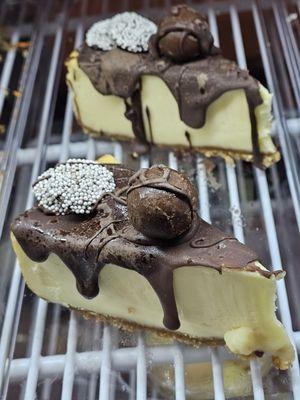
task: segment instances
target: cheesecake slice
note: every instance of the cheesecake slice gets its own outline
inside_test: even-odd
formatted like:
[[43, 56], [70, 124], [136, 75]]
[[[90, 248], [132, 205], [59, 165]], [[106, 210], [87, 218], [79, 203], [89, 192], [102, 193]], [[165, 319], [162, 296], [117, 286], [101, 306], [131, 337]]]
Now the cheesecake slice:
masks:
[[[147, 151], [151, 145], [164, 146], [176, 149], [201, 152], [207, 156], [219, 155], [229, 159], [235, 158], [254, 162], [258, 167], [266, 167], [279, 160], [279, 154], [271, 139], [271, 105], [272, 95], [254, 78], [250, 76], [248, 71], [240, 69], [235, 62], [230, 61], [222, 56], [219, 49], [213, 45], [213, 39], [203, 15], [185, 6], [176, 6], [171, 9], [171, 13], [163, 18], [157, 26], [151, 21], [134, 13], [124, 13], [107, 20], [101, 21], [92, 26], [87, 33], [85, 42], [80, 49], [72, 52], [67, 61], [67, 81], [72, 93], [75, 116], [84, 131], [96, 137], [110, 137], [119, 140], [135, 141], [137, 152]], [[121, 25], [126, 30], [126, 34], [119, 29]]]
[[283, 370], [290, 366], [294, 357], [293, 349], [285, 330], [275, 315], [276, 281], [283, 278], [284, 271], [271, 272], [261, 265], [257, 254], [228, 234], [205, 222], [197, 215], [198, 203], [197, 190], [185, 176], [167, 167], [160, 165], [134, 172], [122, 166], [109, 164], [102, 165], [82, 160], [71, 160], [47, 171], [39, 178], [33, 189], [38, 202], [36, 206], [15, 219], [11, 228], [12, 242], [25, 280], [30, 289], [42, 298], [80, 311], [87, 315], [94, 316], [129, 330], [144, 329], [193, 345], [210, 344], [226, 344], [230, 351], [242, 357], [265, 353], [272, 357], [275, 366]]

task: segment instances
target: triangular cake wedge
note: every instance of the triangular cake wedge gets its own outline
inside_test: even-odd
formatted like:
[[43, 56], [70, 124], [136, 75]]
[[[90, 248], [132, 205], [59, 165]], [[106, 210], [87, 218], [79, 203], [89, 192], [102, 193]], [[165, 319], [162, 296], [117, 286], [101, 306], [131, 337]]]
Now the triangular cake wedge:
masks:
[[[112, 174], [101, 170], [100, 175], [108, 178], [97, 201], [92, 205], [82, 186], [78, 185], [78, 175], [88, 179], [92, 176], [89, 186], [92, 191], [102, 182], [94, 180], [98, 173], [97, 166], [93, 162], [90, 173], [88, 161], [83, 168], [80, 161], [73, 160], [43, 173], [34, 188], [39, 204], [21, 215], [12, 224], [12, 242], [26, 283], [33, 292], [45, 299], [102, 319], [126, 329], [146, 329], [189, 344], [225, 344], [233, 353], [243, 356], [267, 354], [271, 356], [276, 367], [286, 370], [291, 364], [294, 357], [293, 349], [285, 330], [275, 315], [276, 281], [284, 277], [283, 271], [270, 272], [259, 263], [257, 254], [231, 236], [202, 220], [197, 214], [198, 202], [196, 189], [185, 176], [164, 166], [156, 166], [135, 172], [118, 165], [107, 165], [103, 168]], [[71, 202], [65, 199], [74, 182], [74, 195]], [[104, 189], [112, 187], [109, 179], [113, 179], [115, 188], [107, 194]], [[63, 176], [75, 170], [75, 175]], [[57, 188], [57, 193], [53, 196], [53, 187]]]
[[[87, 33], [85, 43], [71, 54], [66, 64], [68, 70], [67, 81], [72, 93], [75, 114], [84, 131], [98, 137], [111, 137], [120, 140], [134, 141], [137, 145], [134, 149], [139, 153], [146, 152], [150, 145], [165, 146], [186, 151], [199, 151], [208, 156], [220, 155], [228, 159], [234, 158], [252, 161], [259, 167], [266, 167], [279, 160], [280, 156], [271, 139], [271, 106], [272, 94], [245, 70], [240, 69], [235, 62], [224, 58], [213, 44], [213, 38], [203, 15], [185, 6], [172, 7], [171, 13], [163, 18], [157, 26], [153, 22], [133, 13], [124, 13], [94, 24]], [[122, 32], [118, 31], [120, 25], [130, 34], [122, 36]], [[140, 43], [142, 37], [145, 41]]]

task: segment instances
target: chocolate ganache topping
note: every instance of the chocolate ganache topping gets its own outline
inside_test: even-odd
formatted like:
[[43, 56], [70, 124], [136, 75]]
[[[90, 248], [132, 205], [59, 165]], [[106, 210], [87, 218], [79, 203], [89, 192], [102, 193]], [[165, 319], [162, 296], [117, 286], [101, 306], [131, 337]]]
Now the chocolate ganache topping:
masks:
[[[180, 174], [166, 167], [156, 166], [136, 173], [121, 166], [106, 166], [113, 174], [116, 187], [114, 191], [102, 196], [93, 212], [89, 214], [50, 215], [37, 208], [33, 208], [16, 218], [12, 225], [12, 231], [24, 251], [33, 261], [44, 262], [52, 252], [57, 255], [75, 276], [78, 290], [84, 297], [93, 298], [99, 293], [98, 281], [101, 289], [101, 270], [105, 265], [112, 264], [137, 272], [147, 279], [160, 300], [164, 315], [163, 323], [167, 329], [176, 330], [180, 326], [173, 288], [173, 270], [186, 266], [207, 267], [215, 269], [221, 273], [223, 267], [257, 272], [266, 277], [270, 277], [273, 273], [258, 268], [254, 262], [258, 258], [255, 253], [232, 237], [200, 219], [196, 211], [197, 205], [196, 190], [188, 180]], [[167, 201], [175, 205], [175, 223], [162, 225], [161, 229], [167, 231], [163, 239], [169, 239], [173, 228], [172, 240], [162, 240], [158, 238], [154, 222], [154, 236], [152, 228], [139, 231], [140, 225], [131, 223], [136, 218], [141, 218], [150, 228], [153, 222], [143, 218], [145, 208], [137, 208], [128, 215], [129, 203], [137, 201], [130, 195], [145, 189], [156, 189], [151, 208], [157, 203], [163, 211], [163, 203], [159, 201], [168, 193], [172, 195]], [[183, 228], [178, 220], [180, 212], [187, 227]], [[180, 209], [176, 207], [178, 198], [185, 205]], [[146, 191], [145, 198], [153, 196]], [[166, 207], [168, 215], [169, 206], [167, 203]]]
[[147, 115], [149, 125], [151, 128], [151, 109], [142, 110], [142, 87], [141, 78], [146, 75], [153, 75], [159, 77], [168, 87], [177, 102], [181, 120], [187, 125], [193, 128], [199, 128], [204, 127], [208, 106], [227, 91], [241, 89], [245, 91], [247, 101], [249, 106], [254, 163], [260, 167], [262, 158], [259, 147], [255, 108], [262, 103], [257, 80], [250, 76], [248, 71], [240, 69], [235, 62], [225, 59], [213, 45], [213, 39], [206, 22], [201, 14], [185, 6], [178, 6], [173, 8], [170, 15], [163, 18], [158, 26], [158, 32], [150, 38], [150, 52], [136, 53], [116, 48], [106, 51], [89, 47], [86, 43], [81, 47], [78, 57], [79, 66], [86, 74], [95, 88], [103, 95], [115, 95], [123, 98], [126, 106], [125, 116], [132, 122], [132, 128], [137, 140], [143, 143], [148, 143], [146, 136], [144, 124], [144, 115]]

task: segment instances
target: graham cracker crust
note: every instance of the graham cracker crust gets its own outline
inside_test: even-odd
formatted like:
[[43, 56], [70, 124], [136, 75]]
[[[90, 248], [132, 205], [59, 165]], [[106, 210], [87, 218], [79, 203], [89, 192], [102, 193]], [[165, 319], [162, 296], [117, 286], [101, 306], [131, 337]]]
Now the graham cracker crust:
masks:
[[[187, 334], [180, 333], [175, 331], [170, 331], [144, 325], [133, 322], [120, 318], [110, 316], [93, 312], [72, 307], [69, 308], [82, 315], [86, 319], [96, 319], [96, 320], [116, 327], [124, 331], [131, 332], [145, 330], [165, 339], [172, 339], [187, 345], [195, 347], [208, 346], [213, 347], [226, 345], [224, 339], [214, 338], [200, 338], [192, 337]], [[272, 362], [276, 369], [285, 370], [291, 366], [292, 362], [288, 364], [282, 362], [280, 358], [272, 355]], [[239, 354], [233, 353], [241, 359], [246, 360], [257, 357], [260, 357], [264, 354], [259, 354], [255, 352], [247, 356]], [[229, 348], [226, 346], [227, 350], [231, 352]]]
[[[155, 144], [155, 146], [159, 148], [172, 149], [179, 152], [184, 153], [196, 153], [201, 154], [208, 158], [215, 157], [220, 157], [224, 159], [227, 164], [235, 166], [235, 160], [241, 160], [249, 162], [253, 162], [253, 153], [245, 152], [238, 150], [218, 148], [202, 147], [190, 147], [179, 145], [174, 145], [173, 144], [171, 148], [169, 145]], [[95, 139], [106, 139], [111, 141], [132, 142], [133, 144], [133, 140], [117, 134], [109, 135], [104, 132], [96, 132], [82, 123], [79, 110], [75, 101], [73, 101], [76, 112], [75, 111], [77, 122], [81, 127], [85, 133], [91, 136]], [[278, 150], [273, 153], [262, 153], [262, 165], [267, 168], [274, 164], [278, 162], [281, 158], [280, 152]]]
[[110, 316], [76, 308], [71, 307], [69, 308], [81, 314], [85, 319], [95, 319], [102, 322], [112, 325], [124, 331], [131, 332], [142, 330], [146, 330], [164, 338], [176, 340], [184, 344], [190, 345], [196, 347], [205, 346], [203, 345], [211, 346], [215, 346], [224, 345], [225, 343], [223, 339], [213, 338], [200, 338], [192, 337], [187, 334], [184, 334], [179, 332], [166, 330], [158, 328], [148, 326], [129, 321], [121, 318], [115, 317]]

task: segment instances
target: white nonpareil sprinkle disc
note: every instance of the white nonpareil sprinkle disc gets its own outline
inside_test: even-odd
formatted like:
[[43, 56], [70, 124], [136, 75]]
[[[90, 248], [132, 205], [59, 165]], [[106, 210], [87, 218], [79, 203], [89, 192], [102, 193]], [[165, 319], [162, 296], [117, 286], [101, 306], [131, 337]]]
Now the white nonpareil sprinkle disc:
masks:
[[70, 159], [64, 164], [58, 164], [55, 168], [51, 168], [42, 174], [34, 185], [33, 190], [39, 207], [51, 213], [58, 215], [63, 215], [71, 213], [80, 214], [89, 214], [101, 196], [106, 193], [113, 191], [115, 188], [115, 184], [112, 172], [105, 167], [93, 161], [82, 159]]
[[87, 31], [86, 38], [86, 42], [88, 46], [92, 47], [94, 46], [102, 50], [107, 51], [118, 46], [123, 49], [133, 52], [143, 52], [148, 50], [148, 44], [151, 36], [157, 32], [157, 26], [152, 21], [134, 12], [125, 12], [116, 15], [110, 19], [107, 19], [96, 23]]
[[107, 51], [117, 46], [111, 35], [110, 31], [111, 23], [111, 19], [105, 19], [107, 20], [100, 21], [92, 25], [92, 27], [87, 31], [86, 36], [86, 41], [87, 45], [91, 47], [95, 46], [102, 50]]
[[134, 12], [124, 12], [113, 17], [111, 23], [111, 34], [117, 45], [123, 49], [133, 52], [142, 52], [148, 50], [148, 46], [149, 40], [152, 35], [156, 33], [157, 27], [153, 22], [146, 18]]

